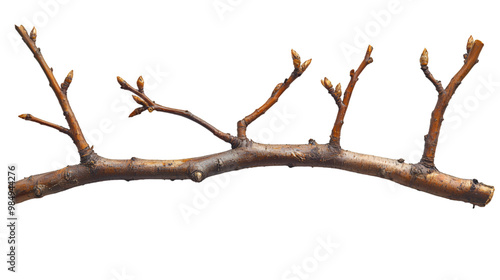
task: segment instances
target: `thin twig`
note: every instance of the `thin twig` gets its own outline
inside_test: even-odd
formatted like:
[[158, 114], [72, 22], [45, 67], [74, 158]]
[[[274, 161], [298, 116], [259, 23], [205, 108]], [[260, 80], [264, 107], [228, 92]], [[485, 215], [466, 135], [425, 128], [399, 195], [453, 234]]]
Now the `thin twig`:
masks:
[[38, 118], [30, 114], [22, 114], [18, 116], [25, 120], [34, 122], [46, 126], [53, 128], [61, 132], [70, 136], [70, 130], [64, 127]]
[[329, 144], [335, 149], [340, 149], [340, 139], [342, 124], [343, 126], [345, 116], [353, 90], [358, 80], [361, 73], [367, 65], [373, 62], [371, 55], [373, 48], [371, 45], [369, 45], [366, 52], [365, 56], [363, 60], [356, 71], [351, 70], [350, 74], [351, 78], [349, 83], [344, 93], [344, 97], [338, 111], [336, 119], [330, 136], [330, 140]]
[[158, 104], [151, 100], [144, 92], [143, 88], [144, 82], [141, 75], [138, 80], [138, 89], [136, 89], [129, 84], [123, 79], [121, 77], [117, 77], [117, 80], [120, 85], [122, 89], [129, 91], [139, 97], [134, 97], [134, 100], [143, 107], [136, 108], [129, 116], [130, 117], [136, 116], [146, 110], [150, 112], [156, 111], [168, 113], [184, 117], [191, 120], [207, 129], [220, 139], [232, 145], [232, 147], [237, 147], [240, 142], [237, 138], [230, 134], [222, 132], [204, 120], [198, 117], [189, 111], [167, 107]]
[[[49, 83], [58, 100], [69, 127], [69, 134], [77, 148], [80, 155], [81, 162], [85, 162], [89, 159], [93, 152], [86, 141], [80, 127], [67, 99], [66, 94], [62, 90], [53, 74], [52, 68], [49, 67], [41, 53], [40, 49], [35, 45], [37, 34], [35, 27], [29, 35], [25, 28], [22, 26], [14, 26], [28, 47], [31, 51], [41, 67], [49, 81]], [[70, 72], [70, 73], [72, 77], [72, 72]]]
[[[462, 81], [472, 68], [478, 61], [478, 57], [484, 44], [478, 40], [474, 40], [470, 37], [467, 44], [467, 52], [465, 55], [465, 60], [464, 64], [461, 68], [450, 81], [447, 87], [439, 94], [437, 102], [431, 116], [430, 125], [428, 133], [424, 138], [425, 142], [423, 154], [420, 163], [429, 168], [436, 168], [434, 162], [435, 155], [442, 121], [444, 120], [443, 116], [451, 98]], [[421, 60], [421, 64], [427, 64], [428, 58]], [[422, 55], [427, 52], [425, 50]]]
[[435, 87], [439, 95], [441, 95], [444, 91], [441, 81], [435, 79], [428, 67], [428, 52], [426, 48], [425, 47], [421, 55], [420, 60], [421, 68], [425, 75], [431, 82]]
[[292, 56], [294, 67], [294, 71], [290, 74], [289, 78], [285, 79], [283, 83], [279, 83], [275, 88], [272, 93], [270, 98], [261, 106], [252, 113], [241, 120], [237, 124], [237, 137], [242, 140], [247, 139], [246, 132], [248, 126], [254, 121], [265, 113], [277, 102], [279, 98], [295, 79], [299, 77], [303, 74], [310, 64], [312, 60], [310, 59], [306, 61], [301, 65], [300, 57], [297, 52], [292, 49]]

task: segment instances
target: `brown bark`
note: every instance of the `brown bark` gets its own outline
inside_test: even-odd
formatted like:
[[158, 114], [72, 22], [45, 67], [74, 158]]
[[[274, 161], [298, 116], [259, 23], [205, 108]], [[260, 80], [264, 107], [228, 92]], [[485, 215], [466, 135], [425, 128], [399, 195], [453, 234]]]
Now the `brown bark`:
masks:
[[397, 160], [357, 153], [341, 149], [340, 144], [340, 132], [351, 95], [359, 75], [368, 64], [372, 62], [371, 53], [373, 48], [369, 46], [364, 59], [356, 71], [351, 70], [351, 78], [342, 101], [340, 83], [334, 90], [330, 81], [326, 78], [321, 82], [336, 101], [339, 109], [329, 144], [318, 144], [312, 139], [309, 144], [297, 145], [275, 145], [254, 143], [246, 135], [246, 127], [272, 107], [295, 79], [302, 75], [309, 65], [311, 60], [301, 63], [299, 54], [292, 50], [294, 70], [288, 79], [276, 86], [271, 96], [260, 108], [237, 123], [237, 136], [222, 132], [204, 120], [185, 110], [174, 109], [157, 104], [144, 94], [144, 80], [140, 76], [135, 89], [118, 76], [118, 81], [122, 88], [132, 92], [134, 99], [140, 106], [129, 115], [132, 117], [146, 110], [170, 113], [185, 117], [203, 126], [223, 141], [231, 144], [232, 149], [220, 153], [195, 158], [174, 160], [151, 160], [135, 158], [124, 160], [108, 159], [100, 156], [88, 147], [67, 99], [66, 92], [73, 77], [72, 70], [60, 88], [35, 43], [36, 39], [36, 29], [29, 36], [23, 26], [15, 27], [32, 52], [44, 71], [60, 103], [70, 129], [24, 114], [19, 117], [59, 130], [72, 138], [81, 156], [80, 164], [66, 167], [62, 169], [28, 177], [15, 183], [14, 195], [17, 203], [34, 198], [38, 198], [89, 183], [111, 180], [168, 179], [190, 179], [197, 182], [214, 175], [245, 168], [269, 166], [303, 166], [333, 168], [384, 178], [415, 189], [446, 198], [484, 206], [492, 199], [494, 187], [479, 182], [475, 179], [462, 179], [442, 173], [436, 169], [433, 162], [442, 116], [451, 97], [459, 84], [475, 63], [483, 45], [479, 40], [468, 44], [465, 64], [451, 81], [446, 90], [442, 90], [441, 84], [434, 79], [427, 66], [427, 51], [420, 60], [425, 74], [435, 85], [439, 93], [438, 101], [432, 115], [429, 133], [426, 137], [424, 155], [420, 163], [412, 164], [405, 163], [402, 159]]

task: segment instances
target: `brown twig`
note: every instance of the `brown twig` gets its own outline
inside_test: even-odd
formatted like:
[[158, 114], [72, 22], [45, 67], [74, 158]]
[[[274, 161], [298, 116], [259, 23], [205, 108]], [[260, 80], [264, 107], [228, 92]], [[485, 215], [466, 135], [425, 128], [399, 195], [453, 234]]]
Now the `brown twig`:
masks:
[[191, 120], [207, 129], [220, 139], [232, 145], [232, 147], [236, 147], [240, 144], [240, 140], [228, 133], [225, 133], [219, 130], [204, 120], [191, 113], [190, 111], [166, 107], [158, 104], [151, 100], [144, 92], [144, 81], [141, 75], [137, 80], [138, 89], [136, 89], [129, 84], [122, 78], [118, 76], [117, 80], [120, 85], [122, 89], [130, 91], [135, 94], [134, 99], [141, 107], [135, 109], [128, 117], [133, 117], [140, 114], [144, 111], [148, 110], [150, 112], [156, 111], [168, 113], [181, 116]]
[[441, 95], [444, 91], [441, 81], [435, 79], [433, 75], [431, 73], [427, 65], [428, 63], [428, 51], [424, 47], [424, 51], [422, 53], [420, 60], [421, 68], [425, 75], [431, 82], [435, 87], [439, 95]]
[[19, 115], [19, 117], [25, 120], [34, 122], [46, 126], [53, 128], [61, 132], [70, 136], [70, 130], [66, 128], [59, 125], [54, 124], [38, 118], [33, 116], [30, 114], [23, 114]]
[[[482, 183], [475, 179], [461, 179], [438, 171], [433, 164], [435, 149], [443, 114], [448, 102], [458, 86], [475, 63], [483, 45], [480, 41], [469, 40], [464, 65], [452, 79], [446, 89], [439, 95], [437, 104], [432, 114], [430, 130], [426, 137], [425, 150], [421, 162], [414, 164], [403, 163], [404, 161], [351, 152], [340, 148], [340, 131], [353, 89], [361, 72], [373, 60], [370, 56], [373, 47], [369, 46], [364, 59], [356, 71], [351, 70], [351, 79], [342, 99], [340, 83], [334, 90], [330, 81], [326, 78], [321, 81], [338, 104], [339, 110], [329, 144], [319, 144], [311, 139], [308, 144], [298, 145], [280, 145], [260, 144], [246, 140], [246, 127], [270, 108], [295, 79], [303, 73], [311, 61], [309, 60], [300, 65], [300, 58], [296, 52], [292, 51], [294, 70], [289, 79], [276, 87], [268, 101], [253, 113], [238, 122], [238, 138], [220, 131], [188, 111], [165, 107], [157, 104], [144, 94], [144, 80], [140, 76], [135, 89], [118, 76], [118, 81], [123, 89], [131, 91], [134, 99], [140, 106], [132, 112], [132, 117], [146, 110], [176, 114], [192, 120], [206, 128], [219, 138], [232, 144], [233, 149], [220, 153], [194, 158], [174, 160], [150, 160], [134, 158], [127, 160], [117, 160], [101, 157], [89, 149], [67, 100], [66, 92], [74, 72], [70, 72], [60, 88], [35, 44], [36, 36], [35, 28], [29, 36], [22, 26], [16, 28], [19, 32], [46, 74], [70, 125], [69, 129], [44, 121], [27, 114], [19, 117], [54, 128], [70, 136], [77, 146], [82, 157], [81, 163], [54, 171], [31, 176], [14, 183], [15, 202], [21, 202], [34, 198], [38, 198], [89, 183], [109, 180], [166, 179], [190, 179], [198, 183], [208, 177], [226, 172], [247, 168], [263, 166], [303, 166], [335, 168], [387, 179], [412, 188], [446, 198], [484, 206], [491, 201], [495, 188]], [[85, 157], [88, 152], [92, 157]]]
[[483, 45], [482, 41], [476, 40], [474, 41], [471, 36], [467, 43], [467, 53], [464, 55], [465, 59], [464, 64], [461, 68], [450, 81], [447, 87], [443, 90], [439, 83], [435, 81], [431, 74], [430, 79], [423, 67], [427, 67], [428, 59], [427, 51], [424, 48], [420, 61], [423, 70], [426, 75], [436, 87], [439, 93], [438, 99], [435, 107], [432, 113], [430, 123], [428, 134], [424, 136], [425, 144], [423, 154], [420, 163], [429, 168], [436, 169], [434, 162], [435, 155], [442, 121], [444, 120], [443, 116], [451, 98], [462, 81], [472, 68], [478, 61], [478, 57], [482, 49]]
[[[93, 149], [89, 147], [88, 143], [86, 141], [75, 116], [66, 97], [65, 91], [63, 92], [56, 79], [53, 74], [52, 68], [49, 67], [41, 53], [40, 49], [36, 45], [37, 32], [34, 27], [29, 35], [22, 25], [20, 26], [14, 26], [40, 65], [46, 76], [49, 81], [49, 83], [56, 96], [63, 111], [63, 113], [69, 126], [69, 134], [77, 148], [80, 155], [81, 162], [87, 162], [93, 153]], [[72, 71], [70, 73], [72, 79]]]
[[241, 140], [247, 140], [246, 132], [248, 125], [249, 125], [258, 118], [265, 113], [277, 102], [279, 98], [295, 79], [299, 77], [303, 74], [310, 64], [312, 60], [310, 59], [301, 64], [301, 60], [299, 54], [293, 49], [291, 50], [294, 70], [288, 78], [282, 83], [277, 84], [270, 97], [262, 106], [257, 109], [252, 113], [241, 120], [237, 124], [237, 137]]
[[340, 138], [341, 130], [352, 93], [361, 73], [367, 65], [373, 62], [371, 55], [373, 48], [370, 44], [367, 49], [365, 56], [363, 60], [355, 72], [353, 68], [350, 73], [350, 81], [345, 91], [343, 100], [341, 100], [341, 93], [340, 84], [338, 84], [334, 92], [331, 83], [327, 84], [327, 78], [321, 82], [325, 87], [334, 98], [339, 108], [335, 122], [330, 137], [330, 141], [329, 143], [334, 150], [340, 150]]

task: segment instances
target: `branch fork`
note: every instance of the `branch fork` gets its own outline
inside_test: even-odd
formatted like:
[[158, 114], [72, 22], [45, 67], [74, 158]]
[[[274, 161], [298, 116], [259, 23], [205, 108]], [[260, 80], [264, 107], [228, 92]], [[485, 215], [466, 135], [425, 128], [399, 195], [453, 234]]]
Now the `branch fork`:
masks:
[[63, 84], [60, 87], [53, 73], [53, 69], [47, 65], [40, 49], [36, 46], [37, 32], [36, 28], [34, 26], [29, 35], [23, 25], [14, 27], [33, 54], [35, 58], [40, 65], [48, 80], [50, 85], [58, 100], [68, 125], [70, 129], [60, 129], [63, 127], [33, 117], [29, 114], [23, 114], [19, 116], [24, 119], [36, 122], [56, 129], [70, 136], [78, 150], [80, 157], [80, 161], [83, 163], [89, 160], [93, 154], [93, 149], [89, 146], [84, 137], [75, 115], [72, 110], [68, 101], [66, 92], [73, 77], [73, 71], [70, 71]]
[[483, 47], [483, 43], [479, 40], [474, 40], [472, 36], [470, 36], [467, 42], [466, 49], [466, 54], [464, 54], [464, 64], [449, 82], [444, 90], [441, 82], [435, 79], [428, 68], [428, 52], [425, 48], [420, 58], [421, 68], [426, 76], [435, 87], [438, 93], [438, 100], [431, 116], [430, 124], [428, 134], [424, 136], [425, 144], [423, 154], [419, 163], [426, 167], [437, 170], [434, 161], [440, 130], [442, 123], [444, 114], [449, 102], [464, 78], [478, 61], [478, 57]]
[[373, 58], [370, 56], [373, 50], [373, 46], [369, 45], [364, 58], [356, 71], [353, 68], [350, 72], [350, 81], [344, 93], [343, 99], [341, 99], [341, 87], [340, 82], [336, 87], [334, 91], [331, 82], [325, 77], [321, 82], [323, 86], [327, 89], [334, 99], [339, 109], [337, 115], [330, 137], [329, 145], [337, 152], [341, 150], [340, 141], [341, 129], [344, 123], [344, 120], [352, 93], [361, 73], [365, 68], [369, 64], [373, 62]]
[[169, 179], [188, 179], [199, 182], [210, 176], [245, 168], [268, 166], [301, 166], [334, 168], [384, 178], [412, 188], [449, 199], [466, 202], [483, 207], [491, 201], [495, 188], [482, 183], [475, 179], [462, 179], [441, 172], [435, 168], [434, 159], [440, 129], [446, 107], [458, 86], [476, 63], [483, 46], [482, 42], [470, 37], [467, 43], [464, 64], [445, 88], [431, 73], [428, 66], [428, 53], [425, 48], [420, 58], [421, 69], [438, 91], [437, 104], [431, 116], [429, 132], [425, 137], [425, 145], [422, 158], [419, 163], [411, 164], [405, 163], [403, 159], [391, 159], [347, 151], [341, 148], [340, 143], [341, 130], [352, 93], [360, 75], [367, 65], [373, 62], [371, 55], [373, 49], [370, 45], [358, 68], [350, 71], [350, 80], [343, 94], [340, 83], [334, 88], [330, 80], [326, 77], [320, 81], [336, 102], [338, 110], [328, 144], [320, 144], [311, 138], [307, 144], [295, 145], [286, 144], [280, 145], [262, 144], [251, 141], [246, 134], [247, 127], [271, 108], [290, 85], [305, 72], [311, 63], [310, 59], [302, 63], [299, 54], [293, 50], [291, 52], [294, 69], [288, 78], [276, 85], [267, 101], [253, 112], [237, 122], [236, 136], [221, 131], [204, 120], [188, 111], [164, 106], [153, 101], [146, 95], [144, 79], [140, 76], [137, 80], [137, 87], [133, 87], [122, 78], [116, 77], [121, 88], [132, 93], [132, 98], [139, 106], [130, 113], [129, 117], [137, 116], [145, 111], [175, 114], [193, 121], [208, 130], [218, 138], [230, 144], [232, 149], [220, 153], [193, 158], [172, 160], [151, 160], [134, 158], [123, 160], [110, 159], [99, 156], [87, 143], [69, 103], [67, 93], [73, 78], [73, 70], [69, 73], [61, 84], [57, 83], [52, 70], [47, 64], [36, 44], [37, 32], [35, 28], [28, 34], [23, 26], [15, 27], [37, 60], [46, 76], [58, 100], [67, 122], [68, 128], [37, 118], [30, 114], [20, 114], [20, 118], [52, 128], [69, 136], [73, 141], [80, 155], [80, 164], [69, 166], [58, 170], [32, 176], [16, 182], [14, 186], [15, 199], [18, 203], [34, 198], [38, 198], [89, 183], [110, 180]]

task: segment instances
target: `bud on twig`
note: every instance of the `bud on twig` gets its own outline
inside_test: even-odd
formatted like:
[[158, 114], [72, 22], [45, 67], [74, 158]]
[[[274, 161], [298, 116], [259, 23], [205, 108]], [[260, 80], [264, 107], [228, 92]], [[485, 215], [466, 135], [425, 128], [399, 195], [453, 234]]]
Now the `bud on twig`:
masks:
[[466, 47], [467, 53], [469, 53], [474, 43], [474, 40], [472, 36], [471, 35], [468, 39], [467, 45]]
[[144, 80], [142, 76], [140, 76], [137, 81], [138, 90], [141, 92], [143, 92], [144, 86]]
[[34, 26], [30, 33], [30, 37], [33, 42], [36, 42], [37, 35], [37, 31], [35, 27]]
[[133, 117], [142, 113], [142, 112], [146, 110], [146, 108], [144, 107], [140, 107], [135, 109], [129, 114], [129, 118]]
[[428, 62], [428, 52], [425, 47], [422, 53], [420, 58], [420, 62], [421, 66], [427, 66]]
[[335, 89], [335, 94], [339, 97], [340, 97], [342, 92], [341, 85], [342, 84], [338, 83]]
[[291, 51], [292, 55], [293, 62], [294, 66], [295, 69], [299, 69], [301, 64], [301, 60], [299, 55], [296, 51], [292, 49]]
[[321, 80], [322, 85], [328, 90], [332, 88], [333, 86], [331, 82], [328, 78], [325, 77], [324, 80]]
[[71, 70], [66, 77], [64, 81], [61, 85], [61, 90], [64, 92], [66, 92], [70, 85], [72, 81], [73, 75], [73, 70]]
[[144, 100], [137, 96], [133, 95], [132, 96], [135, 102], [145, 107], [148, 107], [147, 103]]
[[310, 64], [312, 60], [313, 59], [308, 59], [310, 60], [306, 60], [302, 65], [301, 64], [300, 71], [303, 72], [307, 69]]
[[117, 80], [119, 84], [120, 84], [122, 88], [126, 88], [127, 84], [125, 80], [119, 76], [117, 76]]
[[25, 120], [29, 120], [31, 117], [31, 115], [29, 114], [22, 114], [17, 117], [21, 118]]
[[336, 102], [337, 100], [337, 102], [341, 101], [340, 98], [342, 95], [342, 90], [340, 86], [340, 82], [335, 88], [335, 90], [332, 94], [330, 90], [330, 92], [333, 96]]
[[274, 96], [282, 86], [284, 84], [282, 83], [278, 83], [274, 89], [271, 96]]

